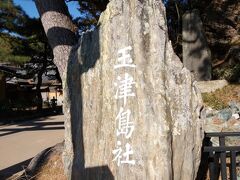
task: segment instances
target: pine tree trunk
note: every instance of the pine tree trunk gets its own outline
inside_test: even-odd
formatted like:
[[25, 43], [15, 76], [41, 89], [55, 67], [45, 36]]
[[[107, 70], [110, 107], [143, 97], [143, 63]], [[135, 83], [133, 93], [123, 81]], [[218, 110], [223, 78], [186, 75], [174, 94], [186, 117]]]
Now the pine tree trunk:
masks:
[[37, 109], [38, 111], [42, 110], [43, 103], [41, 91], [42, 80], [43, 70], [40, 70], [40, 71], [37, 76], [37, 84], [36, 88], [37, 94]]
[[65, 69], [67, 62], [68, 62], [70, 53], [73, 45], [77, 44], [77, 39], [75, 35], [76, 29], [75, 25], [72, 22], [66, 5], [64, 1], [65, 0], [36, 0], [35, 2], [39, 13], [41, 17], [41, 21], [43, 25], [46, 34], [50, 45], [53, 50], [54, 58], [54, 62], [58, 68], [58, 69], [63, 79], [63, 73]]
[[[57, 67], [62, 80], [63, 87], [65, 83], [65, 76], [66, 68], [68, 61], [72, 60], [77, 58], [77, 56], [72, 56], [73, 52], [78, 49], [72, 47], [77, 44], [77, 39], [75, 34], [76, 28], [72, 22], [66, 5], [64, 0], [35, 0], [36, 5], [39, 13], [41, 17], [41, 21], [42, 23], [50, 45], [53, 50], [54, 62]], [[66, 137], [76, 136], [76, 133], [69, 130], [69, 127], [66, 127], [65, 134]], [[68, 179], [72, 179], [71, 178], [72, 171], [76, 172], [79, 170], [71, 170], [73, 166], [69, 166], [66, 171]], [[63, 105], [63, 109], [65, 117], [70, 113], [65, 111], [65, 107], [68, 107], [68, 103], [64, 99]], [[65, 140], [65, 147], [70, 148], [71, 154], [74, 154], [72, 146], [67, 145]], [[65, 97], [69, 95], [66, 93]]]

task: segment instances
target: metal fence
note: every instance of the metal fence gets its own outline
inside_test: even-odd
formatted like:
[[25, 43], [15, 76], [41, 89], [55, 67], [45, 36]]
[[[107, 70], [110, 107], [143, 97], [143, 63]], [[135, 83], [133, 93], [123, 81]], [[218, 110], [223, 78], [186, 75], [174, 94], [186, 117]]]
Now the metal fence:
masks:
[[[239, 137], [240, 139], [240, 132], [215, 132], [213, 133], [206, 133], [205, 136], [205, 142], [203, 146], [203, 155], [207, 160], [210, 180], [218, 180], [220, 176], [222, 180], [226, 180], [228, 179], [233, 180], [237, 180], [237, 166], [238, 166], [236, 157], [240, 154], [240, 144], [237, 145], [239, 146], [226, 146], [225, 141], [227, 136], [228, 137]], [[218, 138], [219, 140], [219, 145], [217, 146], [212, 146], [212, 144], [210, 140], [212, 137]]]

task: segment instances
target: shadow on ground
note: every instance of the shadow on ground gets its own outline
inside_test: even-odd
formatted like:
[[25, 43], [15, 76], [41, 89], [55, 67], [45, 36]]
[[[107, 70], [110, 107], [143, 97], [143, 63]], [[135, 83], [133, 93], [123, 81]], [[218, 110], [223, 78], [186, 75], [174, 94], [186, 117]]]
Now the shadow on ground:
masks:
[[64, 123], [63, 121], [59, 121], [49, 122], [53, 119], [52, 117], [48, 117], [47, 119], [50, 120], [50, 121], [42, 121], [47, 118], [37, 118], [30, 121], [23, 121], [12, 124], [14, 125], [14, 127], [8, 126], [10, 127], [3, 127], [2, 129], [0, 125], [0, 137], [9, 135], [25, 131], [34, 131], [51, 130], [57, 130], [64, 129]]
[[23, 170], [26, 168], [32, 159], [31, 157], [30, 159], [28, 159], [19, 163], [13, 165], [4, 169], [0, 170], [0, 179], [6, 179], [14, 174]]
[[0, 112], [0, 125], [12, 124], [23, 121], [31, 120], [35, 118], [38, 118], [50, 116], [61, 115], [63, 114], [62, 110], [62, 106], [58, 106], [58, 107], [54, 109], [52, 108], [43, 109], [39, 111], [35, 110], [16, 111], [12, 111]]

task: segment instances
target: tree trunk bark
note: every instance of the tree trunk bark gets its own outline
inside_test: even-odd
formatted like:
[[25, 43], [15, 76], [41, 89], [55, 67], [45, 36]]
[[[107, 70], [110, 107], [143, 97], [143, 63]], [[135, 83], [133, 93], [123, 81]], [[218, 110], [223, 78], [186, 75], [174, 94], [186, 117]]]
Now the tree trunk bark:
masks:
[[46, 34], [50, 45], [53, 50], [54, 57], [54, 61], [62, 77], [64, 71], [73, 45], [77, 44], [77, 39], [75, 34], [76, 30], [76, 28], [71, 19], [66, 5], [64, 1], [65, 0], [36, 0], [35, 2], [39, 13], [41, 17], [41, 21], [43, 25]]
[[[53, 50], [54, 59], [54, 63], [55, 63], [57, 67], [62, 80], [64, 86], [65, 77], [64, 72], [66, 71], [66, 67], [69, 60], [76, 59], [78, 56], [72, 56], [73, 52], [77, 50], [75, 47], [73, 50], [73, 46], [77, 43], [77, 38], [75, 33], [77, 29], [72, 22], [66, 5], [64, 0], [35, 0], [36, 5], [41, 18], [42, 23], [50, 45]], [[66, 128], [65, 132], [65, 136], [76, 136], [76, 133], [72, 133], [69, 129], [69, 127], [64, 127]], [[64, 101], [64, 113], [66, 119], [67, 119], [69, 112], [66, 112], [65, 110], [68, 105], [68, 102]], [[72, 169], [71, 171], [72, 166], [70, 164], [69, 169], [71, 170], [64, 172], [67, 173], [68, 179], [71, 179]], [[70, 146], [70, 152], [74, 157], [74, 148]], [[64, 92], [66, 98], [68, 94]], [[75, 169], [74, 172], [79, 170]], [[67, 166], [65, 162], [65, 166]], [[66, 140], [65, 143], [66, 144]]]
[[38, 111], [42, 110], [43, 101], [42, 99], [41, 90], [42, 80], [42, 76], [44, 71], [43, 67], [38, 74], [37, 77], [37, 82], [38, 80], [36, 88], [37, 94], [37, 109]]
[[47, 64], [48, 66], [47, 53], [47, 48], [48, 44], [46, 43], [43, 45], [45, 46], [44, 51], [45, 51], [44, 54], [44, 58], [43, 65], [39, 71], [37, 75], [37, 87], [36, 85], [37, 97], [38, 101], [37, 106], [37, 110], [42, 110], [43, 103], [41, 91], [42, 81], [42, 77], [45, 70], [46, 72]]

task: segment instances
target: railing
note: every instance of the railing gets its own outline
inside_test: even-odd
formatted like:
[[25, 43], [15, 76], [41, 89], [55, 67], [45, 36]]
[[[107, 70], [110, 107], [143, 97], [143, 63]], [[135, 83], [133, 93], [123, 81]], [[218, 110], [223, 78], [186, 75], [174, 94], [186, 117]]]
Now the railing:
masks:
[[[221, 173], [221, 179], [223, 180], [227, 180], [230, 176], [230, 180], [237, 180], [237, 172], [236, 170], [238, 165], [237, 164], [236, 156], [240, 153], [240, 143], [239, 146], [226, 146], [225, 143], [225, 137], [234, 137], [239, 136], [240, 139], [240, 132], [220, 132], [218, 133], [207, 133], [205, 134], [206, 142], [204, 146], [203, 147], [203, 152], [208, 161], [208, 165], [209, 173], [210, 180], [218, 180], [220, 176], [220, 171]], [[219, 138], [219, 146], [212, 146], [212, 144], [209, 140], [213, 137], [215, 137]], [[227, 171], [227, 158], [231, 159], [230, 160], [230, 164], [229, 171]]]

